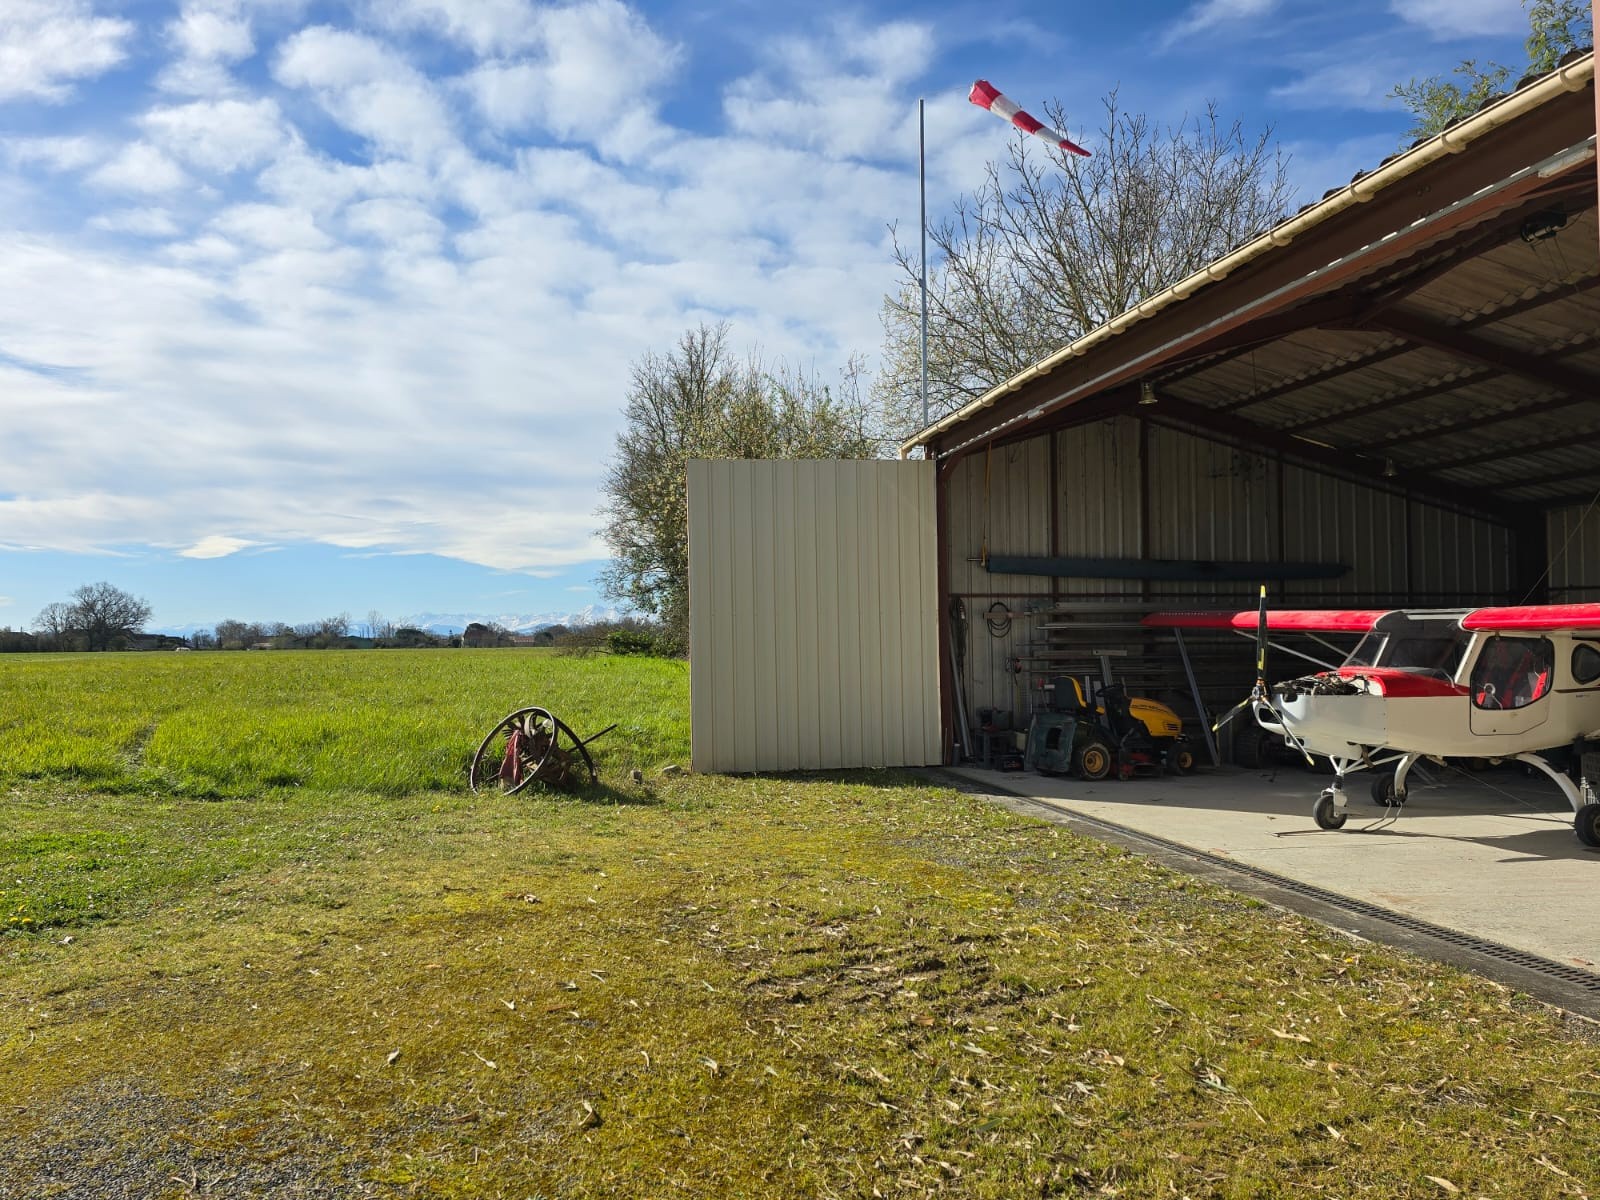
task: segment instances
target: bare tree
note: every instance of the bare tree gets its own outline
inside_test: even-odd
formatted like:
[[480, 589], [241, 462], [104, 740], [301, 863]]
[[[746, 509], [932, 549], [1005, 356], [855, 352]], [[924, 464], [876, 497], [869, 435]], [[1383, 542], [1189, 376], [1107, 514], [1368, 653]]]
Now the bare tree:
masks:
[[64, 602], [56, 602], [45, 606], [34, 620], [33, 629], [48, 649], [61, 650], [70, 648], [78, 632], [77, 615], [73, 606]]
[[[1212, 106], [1196, 119], [1166, 130], [1143, 114], [1123, 112], [1114, 91], [1104, 101], [1104, 122], [1092, 158], [1071, 158], [1061, 151], [1040, 151], [1027, 136], [1012, 141], [1004, 164], [991, 163], [976, 193], [957, 202], [953, 217], [930, 228], [928, 365], [930, 416], [944, 415], [1202, 266], [1281, 219], [1292, 193], [1284, 160], [1272, 146], [1270, 129], [1248, 139], [1237, 122], [1226, 126]], [[902, 245], [896, 236], [894, 254], [905, 281], [884, 303], [885, 342], [876, 393], [890, 427], [903, 436], [921, 425], [919, 341], [918, 247]], [[1050, 124], [1065, 129], [1068, 117], [1057, 103], [1049, 103]]]
[[109, 649], [114, 642], [140, 632], [152, 611], [148, 603], [106, 582], [81, 586], [73, 592], [74, 603], [72, 607], [76, 624], [91, 651]]

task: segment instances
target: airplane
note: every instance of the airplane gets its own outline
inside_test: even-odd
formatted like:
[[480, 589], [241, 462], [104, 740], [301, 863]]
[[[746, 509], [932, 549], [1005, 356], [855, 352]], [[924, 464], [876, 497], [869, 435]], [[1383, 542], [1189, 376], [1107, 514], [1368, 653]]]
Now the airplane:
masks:
[[[1584, 846], [1600, 847], [1600, 616], [1600, 603], [1447, 609], [1267, 611], [1265, 587], [1256, 612], [1163, 612], [1143, 618], [1150, 628], [1248, 630], [1254, 625], [1257, 645], [1257, 679], [1250, 696], [1219, 723], [1248, 708], [1259, 724], [1308, 756], [1318, 753], [1330, 760], [1336, 775], [1313, 806], [1313, 820], [1326, 831], [1341, 828], [1348, 819], [1347, 774], [1394, 765], [1373, 782], [1373, 799], [1384, 804], [1404, 803], [1408, 773], [1419, 760], [1458, 757], [1522, 761], [1557, 784], [1574, 811], [1574, 830]], [[1364, 635], [1339, 667], [1267, 685], [1266, 653], [1270, 631]], [[1557, 750], [1570, 750], [1577, 780], [1546, 757]]]

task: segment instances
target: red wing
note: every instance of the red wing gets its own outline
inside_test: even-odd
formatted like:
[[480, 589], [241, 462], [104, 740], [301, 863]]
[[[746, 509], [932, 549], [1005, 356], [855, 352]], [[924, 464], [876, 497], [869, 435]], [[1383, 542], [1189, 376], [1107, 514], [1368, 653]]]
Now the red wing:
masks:
[[1460, 623], [1468, 631], [1586, 631], [1600, 634], [1600, 603], [1569, 604], [1483, 608], [1468, 613]]
[[[1309, 632], [1364, 633], [1371, 630], [1379, 619], [1392, 610], [1268, 610], [1267, 623], [1269, 630]], [[1145, 627], [1189, 629], [1235, 629], [1251, 632], [1255, 630], [1259, 615], [1254, 609], [1240, 612], [1190, 611], [1159, 612], [1145, 617], [1141, 622]], [[1600, 605], [1590, 606], [1576, 606], [1600, 609]]]

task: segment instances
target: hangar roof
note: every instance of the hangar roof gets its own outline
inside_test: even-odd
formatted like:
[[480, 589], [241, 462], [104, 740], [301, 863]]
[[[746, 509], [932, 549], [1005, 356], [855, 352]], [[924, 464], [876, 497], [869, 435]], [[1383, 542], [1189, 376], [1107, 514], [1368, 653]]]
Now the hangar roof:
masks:
[[1330, 193], [1256, 239], [1062, 349], [906, 442], [945, 459], [982, 445], [1127, 412], [1295, 458], [1322, 468], [1510, 520], [1590, 498], [1600, 480], [1600, 246], [1596, 218], [1594, 55], [1587, 51]]

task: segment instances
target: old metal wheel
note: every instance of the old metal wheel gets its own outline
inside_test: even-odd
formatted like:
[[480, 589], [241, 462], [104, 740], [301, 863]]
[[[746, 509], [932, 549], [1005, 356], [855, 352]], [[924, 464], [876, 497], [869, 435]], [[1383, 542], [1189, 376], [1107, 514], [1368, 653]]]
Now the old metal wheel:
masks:
[[509, 795], [520, 791], [535, 779], [554, 745], [558, 722], [555, 717], [543, 708], [529, 707], [514, 711], [500, 720], [482, 740], [472, 760], [468, 780], [474, 792], [498, 791]]
[[498, 791], [510, 796], [536, 780], [551, 787], [584, 786], [598, 782], [598, 773], [587, 745], [617, 727], [614, 723], [585, 740], [545, 708], [535, 706], [516, 710], [500, 720], [479, 745], [469, 767], [469, 784], [474, 792]]

